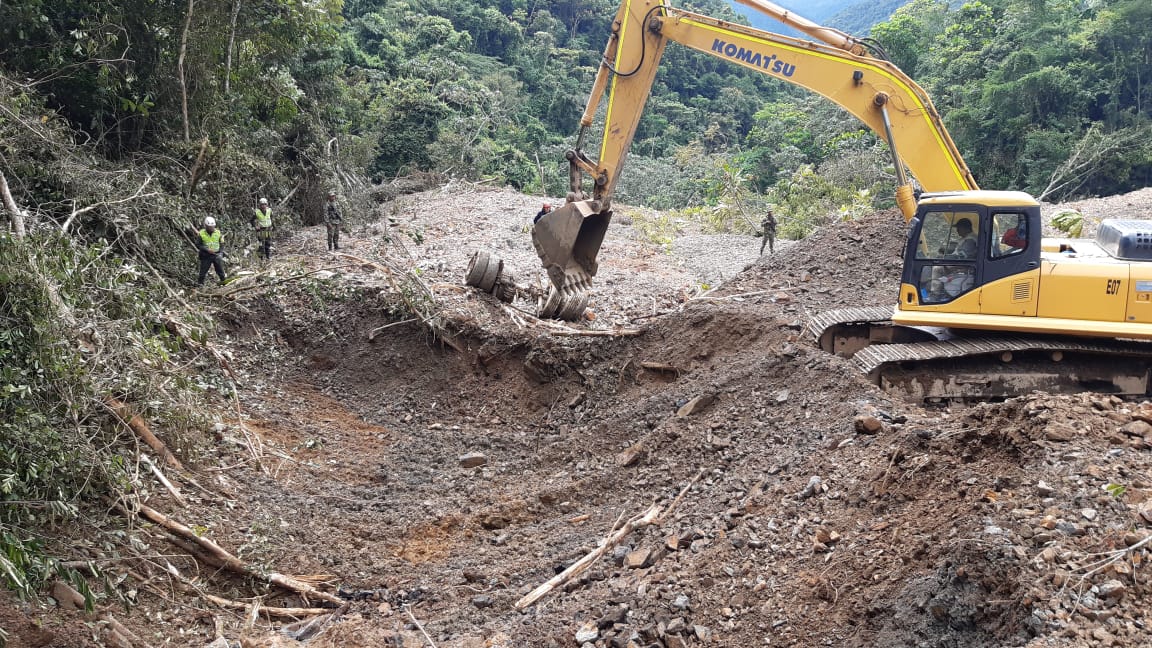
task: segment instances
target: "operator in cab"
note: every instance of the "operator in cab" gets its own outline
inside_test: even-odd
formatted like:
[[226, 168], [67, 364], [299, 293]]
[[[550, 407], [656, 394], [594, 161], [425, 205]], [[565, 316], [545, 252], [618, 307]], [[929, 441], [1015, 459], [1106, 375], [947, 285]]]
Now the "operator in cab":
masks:
[[960, 218], [955, 222], [953, 226], [959, 238], [951, 251], [946, 253], [948, 257], [959, 259], [974, 259], [977, 253], [978, 243], [971, 221], [967, 218]]
[[552, 211], [552, 205], [548, 202], [544, 202], [541, 209], [535, 216], [533, 222], [534, 225], [545, 215]]

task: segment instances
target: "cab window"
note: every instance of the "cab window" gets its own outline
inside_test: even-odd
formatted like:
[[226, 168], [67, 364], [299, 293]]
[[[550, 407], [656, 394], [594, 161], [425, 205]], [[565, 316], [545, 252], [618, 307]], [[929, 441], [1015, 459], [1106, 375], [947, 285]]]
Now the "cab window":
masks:
[[975, 281], [972, 265], [951, 265], [941, 264], [939, 265], [926, 265], [921, 270], [918, 285], [920, 293], [920, 301], [924, 304], [937, 304], [947, 302], [969, 291], [974, 287]]
[[961, 259], [974, 260], [978, 252], [979, 217], [976, 212], [952, 211], [932, 211], [924, 214], [922, 219], [921, 238], [917, 253], [917, 258], [930, 259]]
[[990, 239], [990, 255], [994, 258], [1003, 258], [1023, 253], [1029, 246], [1029, 235], [1026, 216], [1021, 213], [1011, 212], [1003, 213], [993, 213], [991, 221], [992, 227], [992, 235]]

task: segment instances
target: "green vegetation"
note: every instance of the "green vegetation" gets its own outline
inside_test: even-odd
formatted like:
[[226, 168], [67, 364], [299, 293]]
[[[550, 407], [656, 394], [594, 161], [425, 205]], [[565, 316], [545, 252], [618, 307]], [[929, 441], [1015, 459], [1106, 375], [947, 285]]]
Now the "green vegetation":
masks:
[[[58, 568], [39, 538], [96, 502], [134, 492], [135, 445], [103, 404], [111, 396], [131, 403], [188, 451], [197, 444], [195, 412], [207, 392], [230, 387], [190, 344], [211, 332], [177, 290], [191, 283], [192, 252], [183, 232], [208, 214], [217, 217], [236, 256], [252, 241], [243, 227], [257, 196], [273, 199], [280, 227], [319, 223], [327, 189], [351, 193], [367, 178], [383, 181], [418, 172], [508, 185], [524, 192], [559, 196], [567, 192], [566, 150], [573, 140], [616, 4], [610, 0], [203, 0], [161, 3], [144, 0], [28, 0], [0, 3], [0, 169], [18, 212], [2, 212], [27, 229], [0, 236], [0, 551], [5, 584], [28, 597]], [[898, 64], [929, 91], [978, 180], [988, 188], [1021, 189], [1054, 201], [1077, 195], [1110, 194], [1152, 184], [1152, 83], [1152, 6], [1145, 0], [1075, 2], [914, 0], [870, 32]], [[802, 237], [822, 223], [892, 206], [893, 169], [884, 144], [844, 112], [823, 99], [679, 46], [669, 46], [619, 186], [617, 202], [676, 212], [632, 220], [650, 239], [667, 242], [679, 219], [697, 219], [713, 231], [753, 233], [765, 208], [775, 206], [782, 237]], [[722, 0], [690, 0], [681, 5], [708, 15], [738, 20]], [[179, 322], [184, 338], [168, 332], [165, 321]], [[405, 302], [418, 311], [419, 295]]]
[[[108, 253], [108, 247], [82, 245], [58, 233], [20, 239], [0, 234], [0, 340], [0, 579], [23, 598], [35, 595], [45, 578], [63, 578], [92, 600], [84, 580], [46, 552], [39, 536], [45, 528], [95, 515], [87, 504], [139, 492], [136, 444], [126, 426], [110, 414], [109, 399], [140, 404], [141, 413], [160, 424], [168, 437], [186, 452], [192, 452], [194, 436], [187, 433], [199, 424], [194, 397], [202, 389], [192, 385], [188, 375], [171, 370], [183, 344], [161, 323], [173, 316], [160, 307], [167, 301], [144, 276], [144, 269]], [[184, 325], [192, 336], [197, 327]]]

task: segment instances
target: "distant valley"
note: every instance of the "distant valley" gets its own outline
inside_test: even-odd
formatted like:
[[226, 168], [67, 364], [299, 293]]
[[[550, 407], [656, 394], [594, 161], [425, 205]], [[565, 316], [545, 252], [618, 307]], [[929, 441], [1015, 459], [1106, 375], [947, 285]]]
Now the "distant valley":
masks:
[[[866, 36], [873, 25], [887, 20], [900, 7], [906, 4], [908, 0], [813, 0], [806, 1], [794, 0], [776, 0], [776, 4], [816, 23], [836, 28], [857, 36]], [[759, 29], [787, 35], [800, 36], [798, 32], [786, 27], [767, 15], [732, 0], [726, 0], [735, 12], [746, 17], [751, 25]]]

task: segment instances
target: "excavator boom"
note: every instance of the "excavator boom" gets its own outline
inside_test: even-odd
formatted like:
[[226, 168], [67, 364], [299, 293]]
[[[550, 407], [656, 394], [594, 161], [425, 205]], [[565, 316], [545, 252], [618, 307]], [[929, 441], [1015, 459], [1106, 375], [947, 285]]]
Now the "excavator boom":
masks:
[[[541, 218], [533, 228], [533, 242], [556, 292], [563, 294], [587, 291], [598, 269], [596, 258], [611, 219], [611, 200], [651, 89], [666, 44], [672, 41], [822, 95], [857, 117], [891, 146], [898, 175], [897, 202], [908, 219], [916, 211], [912, 188], [904, 173], [905, 165], [922, 188], [928, 191], [972, 190], [978, 187], [926, 93], [892, 63], [870, 55], [861, 42], [837, 30], [824, 28], [764, 0], [739, 0], [821, 41], [820, 43], [788, 37], [674, 8], [662, 0], [624, 0], [619, 7], [583, 117], [576, 147], [566, 154], [570, 164], [570, 191], [565, 206]], [[591, 160], [583, 150], [584, 140], [605, 92], [609, 95], [598, 159]], [[591, 196], [583, 191], [584, 176], [592, 178]]]

